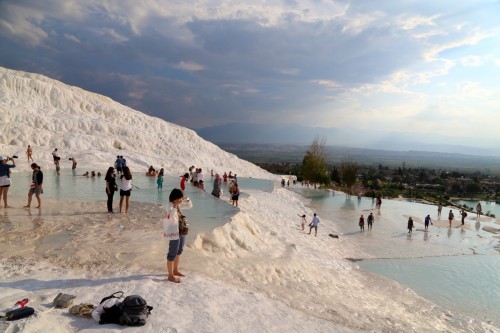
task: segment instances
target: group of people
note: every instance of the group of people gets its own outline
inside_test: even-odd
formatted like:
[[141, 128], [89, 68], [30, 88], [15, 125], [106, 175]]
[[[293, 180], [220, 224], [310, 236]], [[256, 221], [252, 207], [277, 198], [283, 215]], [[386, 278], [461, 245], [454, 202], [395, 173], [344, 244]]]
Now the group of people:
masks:
[[[12, 183], [10, 176], [10, 169], [16, 167], [15, 158], [17, 157], [0, 156], [0, 208], [2, 207], [1, 204], [2, 198], [4, 203], [3, 208], [9, 208], [12, 207], [8, 205], [8, 190]], [[31, 206], [32, 198], [33, 194], [35, 194], [38, 204], [35, 208], [41, 208], [42, 201], [40, 196], [43, 192], [43, 173], [39, 165], [35, 163], [31, 163], [31, 169], [33, 170], [32, 177], [32, 182], [29, 189], [28, 196], [28, 202], [25, 208], [29, 208]], [[11, 160], [11, 164], [7, 163]]]
[[[122, 214], [124, 202], [125, 204], [125, 212], [127, 215], [129, 208], [130, 202], [130, 198], [132, 187], [132, 174], [129, 168], [126, 166], [121, 168], [119, 177], [120, 187], [120, 193], [119, 212]], [[106, 184], [107, 204], [108, 213], [114, 213], [113, 208], [113, 201], [114, 193], [118, 190], [117, 181], [116, 177], [117, 177], [116, 173], [118, 170], [113, 167], [109, 167], [106, 173], [105, 180]]]

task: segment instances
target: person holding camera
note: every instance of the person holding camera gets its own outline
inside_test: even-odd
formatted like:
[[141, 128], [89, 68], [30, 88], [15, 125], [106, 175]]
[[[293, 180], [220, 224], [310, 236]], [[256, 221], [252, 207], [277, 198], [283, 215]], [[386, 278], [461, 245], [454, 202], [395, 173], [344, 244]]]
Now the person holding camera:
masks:
[[[0, 208], [1, 206], [1, 200], [3, 196], [4, 208], [11, 208], [8, 204], [8, 196], [7, 196], [9, 188], [11, 184], [10, 175], [10, 169], [16, 167], [14, 159], [10, 157], [4, 156], [0, 156]], [[12, 164], [7, 164], [8, 160], [12, 161]]]

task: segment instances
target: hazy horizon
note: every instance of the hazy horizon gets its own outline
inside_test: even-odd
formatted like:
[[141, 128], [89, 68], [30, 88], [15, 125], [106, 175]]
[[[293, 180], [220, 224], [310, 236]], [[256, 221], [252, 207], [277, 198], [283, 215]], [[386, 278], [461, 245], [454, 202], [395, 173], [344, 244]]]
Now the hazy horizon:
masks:
[[100, 0], [78, 1], [74, 0], [22, 1], [0, 1], [0, 66], [41, 74], [109, 97], [136, 110], [194, 130], [237, 123], [249, 126], [279, 125], [342, 130], [350, 134], [342, 136], [348, 144], [361, 147], [413, 144], [451, 145], [495, 149], [500, 135], [497, 131], [500, 83], [496, 78], [500, 70], [500, 47], [497, 20], [500, 9], [499, 1], [410, 2], [378, 1], [265, 1], [254, 3], [239, 0], [228, 3], [223, 1], [165, 2], [159, 0], [133, 1]]

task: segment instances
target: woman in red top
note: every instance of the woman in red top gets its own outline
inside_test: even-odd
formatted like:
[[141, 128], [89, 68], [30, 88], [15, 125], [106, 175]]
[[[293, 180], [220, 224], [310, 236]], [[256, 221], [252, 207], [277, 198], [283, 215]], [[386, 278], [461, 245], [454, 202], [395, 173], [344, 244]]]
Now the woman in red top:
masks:
[[190, 174], [186, 173], [182, 176], [181, 177], [180, 186], [182, 191], [185, 191], [185, 183], [188, 179]]

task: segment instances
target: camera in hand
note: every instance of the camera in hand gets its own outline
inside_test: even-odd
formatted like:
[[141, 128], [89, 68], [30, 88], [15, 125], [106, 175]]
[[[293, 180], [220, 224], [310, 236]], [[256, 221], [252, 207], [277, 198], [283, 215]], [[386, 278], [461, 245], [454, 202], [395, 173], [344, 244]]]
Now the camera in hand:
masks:
[[72, 159], [74, 158], [69, 158], [70, 161], [74, 160]]
[[16, 155], [14, 155], [13, 154], [12, 159], [16, 159], [19, 157]]

